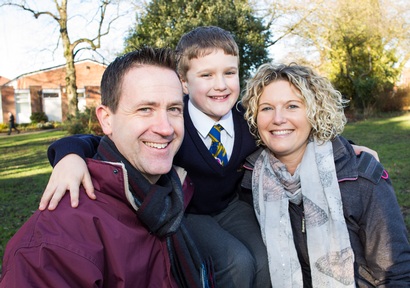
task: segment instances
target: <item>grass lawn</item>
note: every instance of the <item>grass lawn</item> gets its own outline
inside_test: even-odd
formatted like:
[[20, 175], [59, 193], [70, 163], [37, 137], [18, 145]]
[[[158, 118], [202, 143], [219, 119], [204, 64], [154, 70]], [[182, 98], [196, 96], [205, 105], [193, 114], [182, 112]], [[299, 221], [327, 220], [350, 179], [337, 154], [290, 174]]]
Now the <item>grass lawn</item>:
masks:
[[17, 230], [37, 208], [40, 198], [47, 183], [51, 172], [51, 167], [48, 162], [46, 152], [49, 145], [54, 141], [66, 135], [64, 131], [46, 130], [40, 133], [27, 133], [13, 134], [8, 137], [5, 133], [0, 134], [0, 220], [0, 273], [5, 246], [7, 242]]
[[408, 231], [410, 231], [410, 139], [410, 112], [399, 116], [390, 116], [386, 115], [383, 117], [348, 124], [342, 135], [360, 145], [366, 146], [377, 151], [381, 162], [388, 172], [391, 179], [400, 205], [404, 216]]
[[[7, 137], [4, 133], [0, 135], [0, 217], [1, 221], [0, 228], [0, 274], [2, 259], [6, 243], [16, 231], [37, 208], [40, 198], [47, 183], [51, 170], [46, 155], [47, 147], [58, 138], [65, 136], [65, 132], [49, 130], [41, 133], [12, 135]], [[409, 145], [410, 141], [410, 112], [399, 116], [386, 115], [381, 117], [348, 124], [342, 135], [360, 145], [366, 146], [378, 152], [380, 160], [389, 173], [405, 218], [408, 229], [410, 228], [410, 154]]]

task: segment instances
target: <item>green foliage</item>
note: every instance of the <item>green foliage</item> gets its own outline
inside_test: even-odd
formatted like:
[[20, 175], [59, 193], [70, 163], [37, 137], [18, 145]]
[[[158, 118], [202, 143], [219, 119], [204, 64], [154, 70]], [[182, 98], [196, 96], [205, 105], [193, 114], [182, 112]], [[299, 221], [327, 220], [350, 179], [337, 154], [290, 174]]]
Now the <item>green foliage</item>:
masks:
[[70, 135], [76, 134], [90, 134], [101, 135], [103, 134], [102, 130], [95, 113], [95, 107], [87, 107], [84, 112], [77, 112], [74, 116], [72, 115], [68, 116], [66, 121], [64, 123], [64, 127]]
[[8, 132], [9, 126], [8, 128], [9, 124], [7, 123], [0, 123], [0, 132], [6, 132], [6, 129]]
[[33, 112], [31, 116], [30, 117], [31, 123], [35, 124], [37, 123], [48, 122], [48, 116], [43, 112]]
[[327, 55], [329, 60], [330, 72], [329, 78], [345, 97], [351, 100], [351, 106], [360, 111], [372, 110], [378, 108], [375, 104], [377, 99], [383, 97], [383, 94], [393, 93], [393, 88], [400, 74], [400, 69], [395, 67], [398, 61], [395, 50], [389, 47], [383, 36], [383, 32], [380, 26], [380, 7], [377, 5], [371, 5], [373, 1], [369, 0], [367, 5], [353, 1], [339, 1], [339, 14], [334, 20], [333, 24], [337, 30], [330, 34], [328, 38], [331, 49], [328, 50]]
[[270, 32], [268, 27], [264, 26], [261, 18], [258, 18], [247, 0], [232, 0], [228, 1], [222, 0], [213, 0], [203, 1], [195, 0], [191, 1], [179, 0], [172, 1], [166, 0], [153, 0], [148, 5], [146, 13], [137, 19], [137, 26], [130, 31], [125, 43], [126, 47], [124, 53], [129, 52], [144, 45], [149, 45], [157, 47], [168, 47], [175, 48], [181, 36], [196, 27], [201, 26], [218, 26], [232, 33], [240, 49], [240, 67], [241, 84], [249, 77], [251, 71], [263, 63], [269, 60], [267, 47], [270, 37]]

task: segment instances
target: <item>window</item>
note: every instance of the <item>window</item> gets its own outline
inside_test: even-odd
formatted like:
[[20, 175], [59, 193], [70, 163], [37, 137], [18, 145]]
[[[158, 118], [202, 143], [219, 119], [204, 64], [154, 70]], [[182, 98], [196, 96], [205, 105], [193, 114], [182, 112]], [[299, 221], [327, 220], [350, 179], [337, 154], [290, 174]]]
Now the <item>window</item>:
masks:
[[86, 97], [85, 93], [85, 89], [77, 89], [77, 92], [78, 98], [85, 98]]
[[58, 98], [59, 96], [59, 94], [57, 93], [46, 92], [44, 93], [43, 94], [43, 98]]

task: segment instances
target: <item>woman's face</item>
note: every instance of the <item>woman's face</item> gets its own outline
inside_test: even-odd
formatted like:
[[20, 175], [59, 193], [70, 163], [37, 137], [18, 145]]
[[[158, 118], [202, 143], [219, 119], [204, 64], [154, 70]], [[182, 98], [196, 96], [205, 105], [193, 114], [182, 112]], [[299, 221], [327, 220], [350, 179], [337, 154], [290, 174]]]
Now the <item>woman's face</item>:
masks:
[[306, 112], [306, 106], [301, 98], [297, 96], [301, 93], [289, 82], [284, 80], [278, 80], [266, 86], [259, 100], [258, 106], [257, 127], [262, 141], [274, 154], [283, 164], [292, 163], [296, 165], [301, 162], [308, 140], [311, 129], [311, 126], [308, 120]]

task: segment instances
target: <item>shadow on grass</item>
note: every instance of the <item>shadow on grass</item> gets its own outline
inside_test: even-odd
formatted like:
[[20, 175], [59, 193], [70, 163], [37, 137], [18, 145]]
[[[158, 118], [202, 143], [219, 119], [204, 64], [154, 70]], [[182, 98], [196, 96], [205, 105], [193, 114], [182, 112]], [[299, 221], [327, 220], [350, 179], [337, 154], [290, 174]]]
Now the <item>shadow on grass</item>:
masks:
[[9, 179], [3, 179], [0, 183], [0, 219], [2, 219], [0, 226], [0, 233], [1, 237], [0, 244], [0, 274], [1, 272], [1, 265], [3, 260], [3, 256], [6, 244], [15, 233], [37, 209], [40, 198], [48, 181], [50, 173], [41, 173], [36, 175], [27, 177], [16, 177]]

